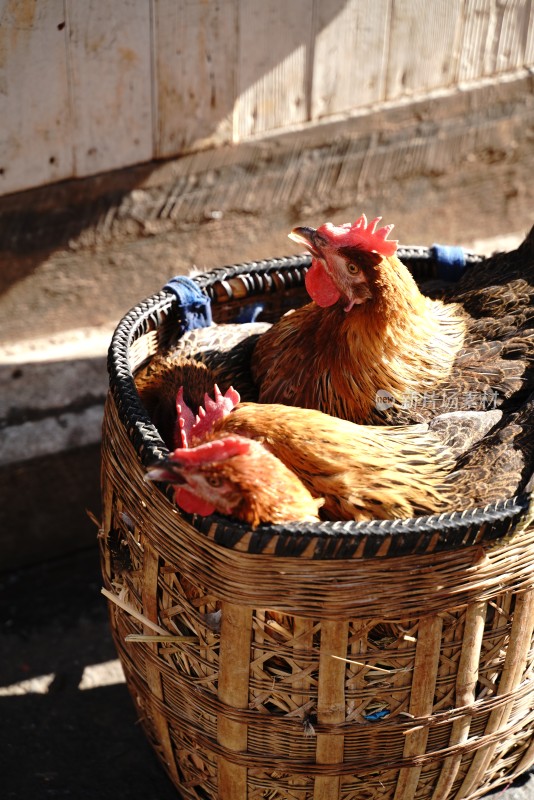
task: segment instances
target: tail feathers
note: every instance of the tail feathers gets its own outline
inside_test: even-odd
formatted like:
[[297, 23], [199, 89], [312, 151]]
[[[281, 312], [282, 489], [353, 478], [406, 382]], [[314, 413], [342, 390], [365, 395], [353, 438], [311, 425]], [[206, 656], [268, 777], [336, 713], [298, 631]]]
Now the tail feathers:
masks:
[[518, 249], [518, 253], [525, 255], [531, 254], [534, 258], [534, 224], [521, 244]]
[[485, 338], [500, 339], [510, 334], [533, 326], [534, 322], [534, 286], [529, 285], [527, 281], [522, 278], [510, 282], [503, 286], [482, 286], [475, 290], [455, 295], [454, 301], [460, 304], [471, 318], [469, 326], [473, 333]]
[[454, 475], [458, 488], [466, 503], [465, 507], [476, 507], [510, 497], [522, 491], [531, 482], [534, 469], [534, 392], [517, 411], [504, 414], [496, 427], [492, 430], [470, 450], [465, 452], [458, 462], [458, 472]]
[[514, 250], [507, 252], [498, 252], [466, 270], [462, 277], [451, 291], [451, 298], [456, 299], [460, 293], [469, 290], [476, 290], [481, 286], [486, 287], [492, 285], [502, 286], [518, 278], [525, 278], [530, 285], [534, 282], [534, 225], [521, 244]]
[[437, 435], [441, 442], [449, 448], [454, 458], [458, 459], [485, 436], [498, 424], [502, 417], [502, 412], [498, 408], [486, 411], [458, 411], [442, 414], [430, 421], [428, 425], [429, 429]]

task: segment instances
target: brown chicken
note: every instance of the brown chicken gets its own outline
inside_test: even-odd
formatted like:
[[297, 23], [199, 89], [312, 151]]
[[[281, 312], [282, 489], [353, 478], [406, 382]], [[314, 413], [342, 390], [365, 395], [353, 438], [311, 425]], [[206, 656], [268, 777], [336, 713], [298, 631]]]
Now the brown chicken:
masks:
[[[178, 398], [180, 440], [187, 449], [179, 448], [148, 472], [148, 478], [176, 484], [176, 501], [185, 511], [203, 514], [216, 511], [250, 523], [252, 500], [263, 513], [253, 512], [259, 522], [292, 521], [297, 509], [286, 502], [293, 488], [284, 496], [280, 494], [280, 484], [294, 487], [295, 478], [312, 496], [321, 500], [320, 518], [332, 520], [361, 520], [400, 518], [451, 511], [482, 505], [512, 494], [523, 487], [531, 471], [532, 406], [505, 423], [500, 411], [445, 415], [429, 423], [409, 427], [361, 426], [312, 410], [273, 404], [240, 403], [229, 413], [237, 397], [217, 393], [196, 418], [183, 401], [182, 391]], [[225, 458], [213, 456], [210, 448], [224, 447], [223, 442], [236, 439], [250, 443], [250, 452], [240, 451], [238, 460], [229, 447]], [[284, 469], [291, 471], [292, 477], [280, 473]], [[497, 423], [495, 430], [480, 439]], [[311, 517], [306, 504], [306, 519]]]
[[176, 398], [180, 387], [184, 387], [184, 399], [188, 406], [195, 409], [201, 406], [207, 393], [211, 392], [215, 383], [225, 392], [232, 385], [244, 400], [257, 400], [257, 390], [253, 383], [250, 371], [251, 354], [259, 336], [271, 328], [270, 323], [246, 323], [213, 325], [190, 331], [165, 351], [157, 353], [137, 371], [134, 377], [139, 396], [169, 449], [174, 446], [174, 427], [176, 416]]
[[[493, 317], [475, 318], [458, 302], [448, 302], [423, 296], [409, 271], [396, 256], [397, 243], [386, 239], [393, 225], [376, 230], [379, 218], [368, 225], [364, 214], [352, 225], [333, 226], [330, 222], [316, 229], [303, 227], [294, 229], [290, 237], [307, 247], [313, 257], [305, 285], [314, 302], [285, 315], [258, 339], [252, 357], [252, 375], [259, 388], [259, 401], [314, 408], [357, 423], [405, 423], [426, 420], [453, 407], [465, 410], [489, 407], [512, 401], [518, 404], [531, 387], [532, 377], [530, 365], [534, 351], [534, 335], [527, 312], [515, 316], [506, 312], [507, 305], [488, 305], [488, 313], [500, 309]], [[477, 304], [472, 294], [471, 306]]]
[[302, 521], [319, 522], [318, 510], [324, 501], [312, 495], [295, 474], [258, 441], [234, 435], [228, 435], [198, 445], [189, 449], [177, 449], [169, 459], [151, 468], [146, 475], [147, 479], [174, 484], [175, 499], [178, 506], [187, 512], [207, 516], [215, 511], [246, 523], [254, 528], [263, 523], [278, 523]]

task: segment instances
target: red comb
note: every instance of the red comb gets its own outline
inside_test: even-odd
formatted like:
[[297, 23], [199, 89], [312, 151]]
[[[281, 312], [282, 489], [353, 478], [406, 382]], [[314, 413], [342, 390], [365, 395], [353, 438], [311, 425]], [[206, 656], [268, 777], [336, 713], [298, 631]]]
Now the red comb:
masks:
[[364, 250], [376, 252], [386, 257], [394, 254], [398, 246], [398, 240], [387, 240], [387, 237], [393, 228], [393, 224], [376, 229], [382, 217], [375, 218], [368, 225], [366, 215], [362, 214], [354, 224], [345, 224], [341, 226], [334, 226], [329, 222], [317, 229], [317, 232], [329, 239], [338, 247], [347, 246], [356, 246]]
[[241, 436], [233, 435], [220, 439], [203, 443], [192, 448], [183, 449], [179, 448], [172, 453], [168, 459], [169, 462], [184, 466], [191, 465], [198, 465], [225, 460], [234, 456], [246, 453], [250, 450], [251, 441]]
[[212, 400], [206, 392], [204, 396], [205, 407], [200, 406], [196, 418], [183, 399], [183, 386], [179, 389], [176, 400], [177, 416], [174, 444], [185, 448], [189, 447], [194, 439], [200, 440], [212, 431], [215, 423], [227, 416], [240, 401], [239, 393], [231, 386], [223, 395], [215, 383], [214, 388], [214, 400]]
[[193, 413], [186, 403], [183, 396], [184, 392], [183, 386], [181, 386], [178, 392], [176, 400], [177, 417], [174, 438], [174, 442], [175, 446], [181, 445], [182, 448], [187, 448], [189, 445], [189, 438], [195, 423], [195, 417]]

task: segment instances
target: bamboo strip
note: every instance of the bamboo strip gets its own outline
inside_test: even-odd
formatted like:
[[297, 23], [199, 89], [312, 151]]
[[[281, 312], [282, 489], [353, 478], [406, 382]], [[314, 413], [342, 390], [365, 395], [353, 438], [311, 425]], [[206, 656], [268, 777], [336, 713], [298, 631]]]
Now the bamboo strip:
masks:
[[199, 640], [197, 636], [175, 635], [170, 634], [168, 635], [155, 635], [131, 634], [125, 637], [125, 642], [154, 643], [198, 643]]
[[144, 615], [151, 623], [157, 623], [158, 619], [158, 597], [157, 599], [158, 590], [159, 557], [152, 547], [146, 543], [144, 550], [144, 554], [143, 573], [144, 577], [142, 591], [142, 599]]
[[[411, 689], [409, 711], [415, 717], [422, 717], [429, 716], [432, 712], [434, 700], [434, 693], [439, 664], [442, 620], [439, 616], [421, 618], [419, 624]], [[395, 793], [394, 800], [411, 800], [415, 795], [422, 766], [400, 769]], [[409, 759], [416, 755], [425, 753], [429, 730], [426, 726], [413, 729], [407, 734], [403, 757]]]
[[[531, 644], [534, 627], [534, 592], [530, 591], [517, 596], [509, 642], [503, 669], [499, 683], [497, 695], [506, 694], [514, 690], [521, 682]], [[473, 790], [477, 788], [494, 755], [499, 742], [494, 742], [485, 748], [481, 748], [474, 758], [467, 774], [457, 795], [458, 800], [468, 796]], [[505, 727], [513, 707], [513, 702], [509, 702], [503, 706], [493, 710], [490, 715], [484, 733], [491, 734]]]
[[[247, 709], [249, 696], [249, 669], [252, 634], [252, 610], [244, 607], [224, 602], [221, 607], [221, 633], [219, 663], [218, 697], [221, 702], [238, 709]], [[218, 763], [218, 800], [247, 800], [247, 768], [219, 756]], [[217, 741], [227, 749], [237, 752], [246, 752], [248, 742], [248, 734], [247, 725], [219, 714], [217, 721]]]
[[513, 777], [531, 769], [534, 762], [534, 737], [533, 737], [530, 744], [519, 763], [515, 767], [513, 776], [509, 779], [513, 781]]
[[102, 570], [106, 577], [111, 581], [112, 572], [111, 555], [111, 550], [109, 546], [109, 538], [112, 526], [113, 510], [113, 490], [112, 486], [105, 478], [104, 461], [101, 470], [102, 496], [102, 535], [105, 539], [101, 548], [102, 558]]
[[[356, 657], [368, 652], [368, 641], [367, 636], [369, 631], [372, 627], [372, 623], [361, 623], [356, 620], [352, 620], [349, 627], [349, 639], [346, 676], [346, 704], [347, 720], [353, 720], [355, 715], [360, 722], [362, 717], [359, 707], [360, 703], [359, 695], [365, 691], [366, 685], [365, 675], [369, 668], [369, 663], [358, 661]], [[373, 660], [370, 665], [375, 669]]]
[[[293, 672], [298, 670], [302, 673], [302, 654], [313, 656], [313, 637], [314, 621], [307, 618], [293, 617], [293, 647], [295, 658]], [[306, 672], [303, 676], [293, 679], [292, 684], [295, 694], [291, 697], [296, 707], [301, 707], [305, 704], [312, 682], [311, 676]], [[309, 782], [307, 777], [293, 776], [289, 780], [292, 796], [297, 800], [306, 800], [307, 796], [306, 786]]]
[[[169, 723], [166, 715], [160, 711], [158, 704], [152, 702], [153, 696], [164, 703], [165, 699], [162, 682], [162, 673], [158, 661], [152, 662], [147, 660], [146, 665], [147, 684], [150, 691], [150, 703], [153, 722], [161, 748], [163, 759], [173, 780], [178, 782], [179, 778], [169, 727]], [[158, 620], [158, 606], [157, 599], [158, 589], [159, 557], [150, 546], [145, 545], [144, 554], [144, 578], [142, 594], [143, 607], [146, 619], [150, 621], [149, 625], [145, 625], [145, 634]], [[158, 642], [147, 645], [158, 657]]]
[[[345, 690], [345, 680], [346, 664], [343, 660], [347, 655], [349, 626], [349, 622], [334, 622], [324, 620], [321, 627], [317, 713], [318, 722], [330, 724], [344, 723], [346, 715]], [[331, 735], [318, 733], [317, 737], [316, 760], [318, 764], [339, 764], [343, 763], [344, 747], [344, 735]], [[337, 775], [315, 777], [314, 800], [339, 800], [340, 795], [341, 777]], [[341, 659], [331, 657], [340, 655]]]
[[[485, 602], [471, 604], [467, 609], [461, 654], [456, 679], [456, 706], [460, 708], [471, 705], [475, 702], [478, 677], [478, 671], [486, 617], [487, 606]], [[461, 763], [462, 753], [458, 752], [444, 761], [439, 778], [432, 796], [432, 800], [446, 800], [456, 778]], [[459, 745], [467, 741], [471, 724], [472, 717], [466, 716], [454, 721], [452, 728], [449, 742], [450, 746]]]

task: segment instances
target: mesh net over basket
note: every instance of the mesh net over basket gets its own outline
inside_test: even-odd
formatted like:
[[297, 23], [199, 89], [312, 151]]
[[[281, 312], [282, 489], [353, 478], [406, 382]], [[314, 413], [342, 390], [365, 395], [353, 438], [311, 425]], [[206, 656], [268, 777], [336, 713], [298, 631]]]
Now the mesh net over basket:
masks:
[[[521, 496], [473, 511], [408, 520], [260, 526], [255, 530], [216, 515], [205, 518], [183, 514], [159, 486], [143, 481], [146, 466], [168, 451], [139, 401], [131, 374], [171, 340], [180, 318], [175, 295], [165, 289], [132, 309], [118, 325], [109, 352], [110, 390], [105, 411], [102, 458], [103, 524], [100, 535], [102, 567], [114, 639], [142, 726], [181, 797], [208, 800], [394, 800], [476, 798], [530, 767], [534, 761], [533, 594], [534, 532], [529, 496]], [[310, 259], [303, 256], [217, 269], [194, 279], [211, 300], [214, 322], [233, 322], [245, 307], [261, 302], [267, 321], [308, 300], [302, 282]], [[404, 247], [399, 254], [420, 280], [433, 276], [434, 265], [429, 249]]]

